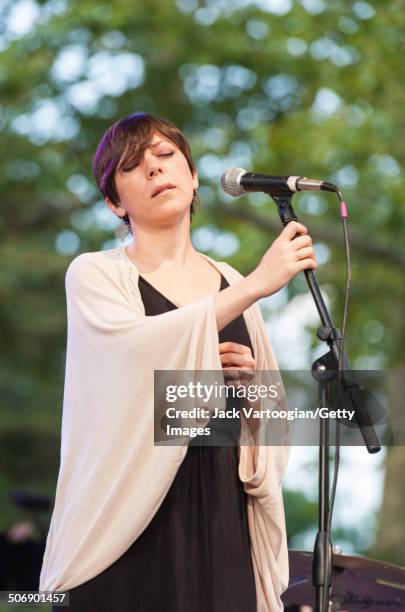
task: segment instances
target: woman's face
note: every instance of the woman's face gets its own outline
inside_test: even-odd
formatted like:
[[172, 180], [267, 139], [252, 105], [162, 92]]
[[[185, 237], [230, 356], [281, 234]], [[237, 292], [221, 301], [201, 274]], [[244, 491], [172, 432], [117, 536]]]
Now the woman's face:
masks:
[[188, 165], [186, 158], [178, 147], [163, 134], [154, 132], [151, 142], [139, 164], [130, 170], [117, 172], [115, 178], [116, 186], [120, 199], [120, 207], [114, 206], [107, 198], [107, 203], [111, 210], [121, 216], [127, 213], [135, 225], [139, 224], [146, 225], [154, 224], [164, 225], [172, 222], [185, 214], [189, 215], [189, 209], [193, 196], [193, 190], [198, 187], [197, 173], [193, 176]]

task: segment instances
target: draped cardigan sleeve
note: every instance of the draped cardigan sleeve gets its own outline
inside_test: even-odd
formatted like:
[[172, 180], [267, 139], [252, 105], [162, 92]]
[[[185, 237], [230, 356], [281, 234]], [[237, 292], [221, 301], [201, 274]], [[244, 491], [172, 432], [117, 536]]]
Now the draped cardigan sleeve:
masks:
[[[40, 590], [66, 591], [98, 575], [122, 555], [147, 526], [159, 508], [187, 452], [187, 443], [177, 446], [154, 446], [154, 370], [222, 370], [218, 346], [219, 342], [213, 298], [209, 296], [195, 303], [152, 317], [146, 316], [138, 287], [138, 270], [120, 248], [100, 252], [83, 254], [72, 260], [66, 275], [66, 286], [68, 327], [62, 423], [60, 465], [53, 512], [47, 539], [40, 579]], [[287, 458], [281, 447], [240, 446], [239, 476], [248, 495], [248, 517], [259, 612], [274, 612], [282, 609], [280, 595], [288, 580], [284, 517], [280, 484]], [[258, 306], [252, 306], [244, 314], [259, 366], [276, 367]], [[206, 258], [232, 283], [241, 277], [238, 272], [226, 264]]]

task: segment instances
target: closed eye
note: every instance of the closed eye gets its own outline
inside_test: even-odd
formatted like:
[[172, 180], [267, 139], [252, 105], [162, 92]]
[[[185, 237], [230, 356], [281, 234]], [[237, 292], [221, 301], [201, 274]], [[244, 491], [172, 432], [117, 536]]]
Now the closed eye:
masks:
[[[131, 163], [121, 168], [121, 171], [124, 172], [129, 172], [137, 167], [138, 167], [139, 163], [138, 161], [131, 164]], [[174, 151], [170, 151], [172, 152], [163, 153], [156, 155], [159, 157], [169, 157], [173, 156], [175, 152]]]
[[121, 168], [121, 171], [125, 173], [125, 172], [129, 172], [137, 167], [140, 164], [136, 163], [135, 164], [129, 165]]

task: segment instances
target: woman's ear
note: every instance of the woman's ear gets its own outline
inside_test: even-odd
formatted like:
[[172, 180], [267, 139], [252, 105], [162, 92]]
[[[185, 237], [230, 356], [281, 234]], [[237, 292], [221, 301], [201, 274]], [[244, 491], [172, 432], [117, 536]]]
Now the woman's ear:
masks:
[[198, 173], [197, 169], [196, 169], [193, 174], [193, 187], [195, 190], [198, 189], [199, 186]]
[[126, 211], [125, 210], [120, 204], [116, 204], [111, 201], [110, 198], [106, 197], [105, 201], [109, 209], [117, 216], [121, 218], [122, 218], [126, 215]]

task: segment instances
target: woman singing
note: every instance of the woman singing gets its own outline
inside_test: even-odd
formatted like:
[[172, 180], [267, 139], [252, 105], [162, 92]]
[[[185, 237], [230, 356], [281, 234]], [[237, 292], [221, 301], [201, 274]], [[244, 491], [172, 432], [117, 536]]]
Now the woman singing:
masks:
[[[278, 291], [300, 271], [317, 267], [307, 228], [295, 221], [287, 225], [252, 272], [244, 278], [230, 266], [207, 257], [193, 247], [190, 237], [190, 222], [197, 203], [198, 176], [186, 139], [174, 125], [163, 119], [142, 113], [125, 116], [105, 133], [94, 156], [94, 176], [108, 207], [128, 225], [134, 240], [126, 247], [81, 254], [72, 261], [66, 275], [68, 330], [60, 466], [55, 502], [40, 579], [40, 590], [69, 592], [71, 611], [78, 612], [276, 612], [283, 609], [280, 596], [288, 585], [288, 560], [281, 483], [288, 455], [288, 445], [236, 444], [205, 446], [196, 444], [154, 445], [154, 370], [238, 370], [274, 371], [278, 370], [257, 301]], [[236, 421], [239, 434], [245, 423]]]

